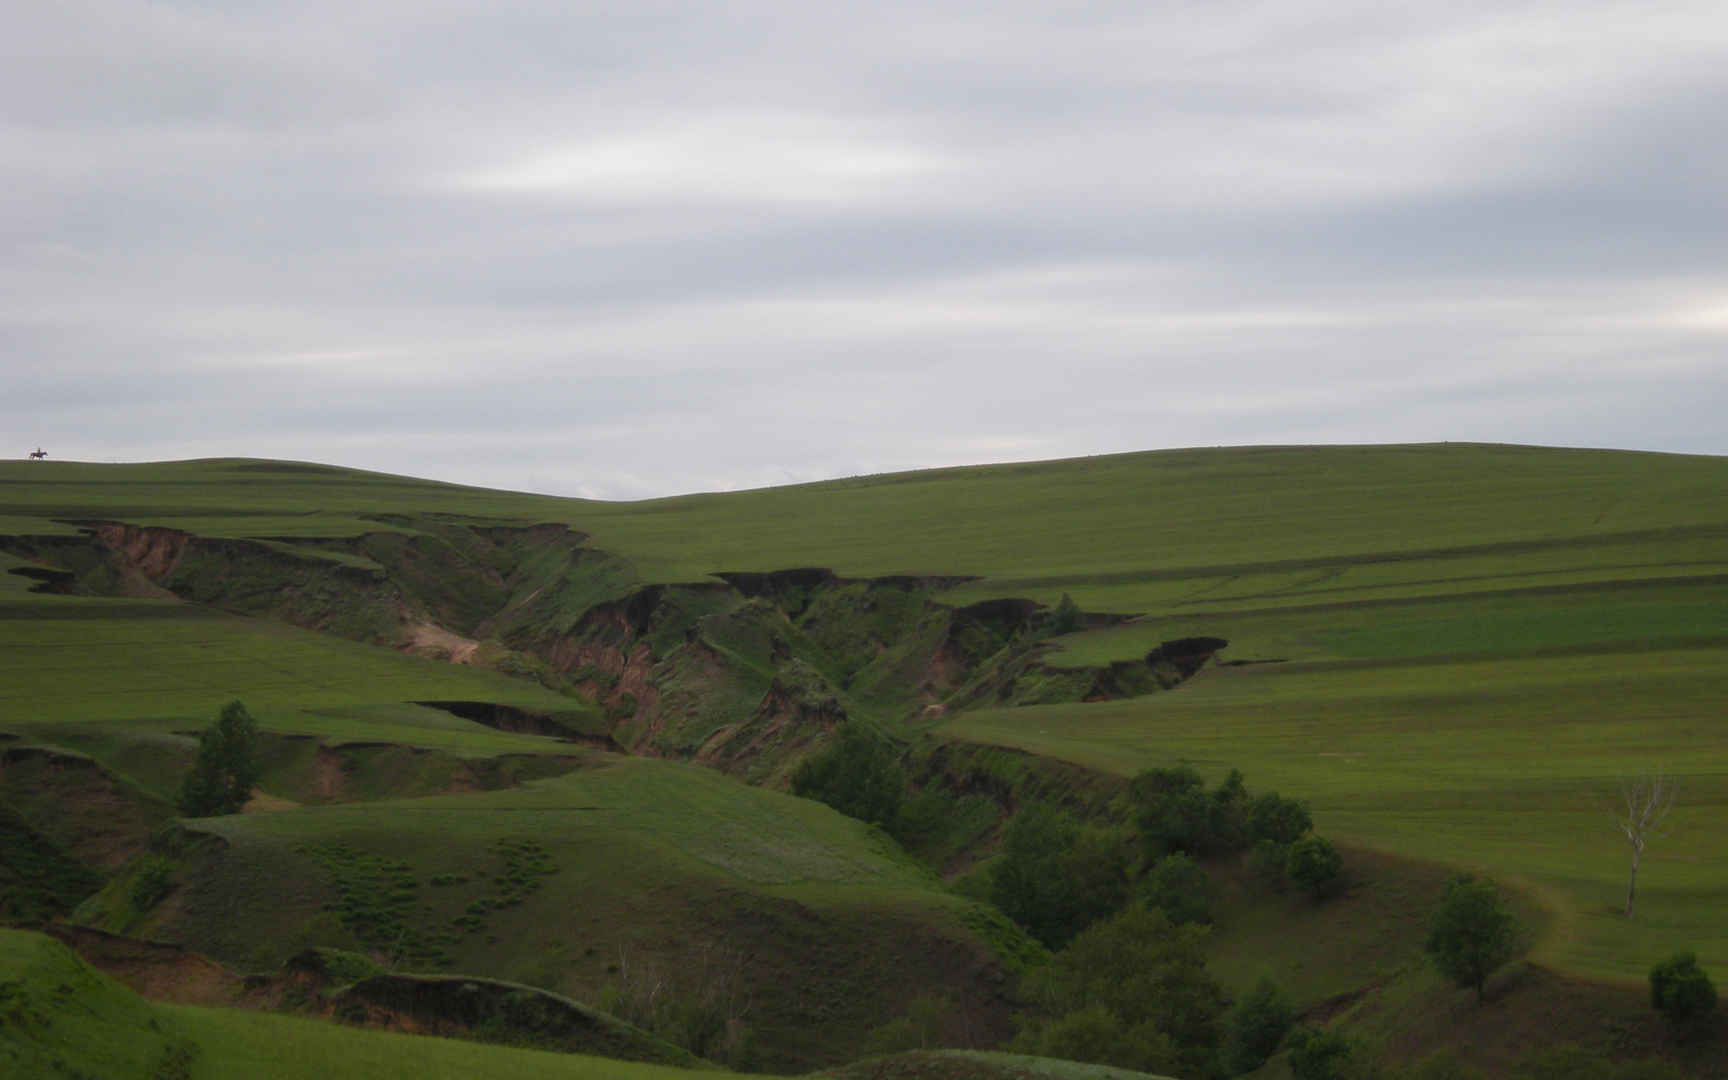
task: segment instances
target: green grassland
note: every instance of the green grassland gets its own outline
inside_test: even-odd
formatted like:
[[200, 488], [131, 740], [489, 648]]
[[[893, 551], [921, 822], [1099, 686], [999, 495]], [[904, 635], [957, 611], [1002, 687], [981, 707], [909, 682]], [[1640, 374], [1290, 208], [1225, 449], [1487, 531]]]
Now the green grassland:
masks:
[[[1124, 700], [955, 711], [904, 729], [1033, 752], [1117, 775], [1187, 760], [1215, 779], [1239, 767], [1253, 786], [1307, 799], [1322, 832], [1357, 849], [1494, 872], [1547, 911], [1534, 958], [1561, 972], [1630, 979], [1676, 948], [1697, 949], [1705, 965], [1728, 963], [1728, 737], [1728, 458], [1447, 443], [1421, 446], [1188, 450], [871, 477], [777, 489], [610, 504], [472, 489], [325, 467], [228, 459], [138, 466], [0, 462], [0, 535], [75, 536], [78, 521], [107, 520], [263, 541], [353, 570], [377, 566], [343, 537], [434, 534], [446, 523], [570, 526], [613, 560], [598, 601], [634, 584], [710, 582], [716, 572], [825, 567], [844, 575], [972, 578], [935, 596], [953, 606], [1015, 596], [1139, 618], [1061, 638], [1042, 662], [1060, 669], [1135, 659], [1166, 640], [1205, 635], [1230, 641], [1217, 662], [1177, 689]], [[366, 945], [342, 920], [335, 862], [415, 882], [400, 925], [430, 934], [493, 894], [479, 881], [433, 887], [431, 878], [500, 862], [500, 843], [533, 842], [559, 869], [484, 928], [435, 945], [453, 966], [585, 995], [604, 990], [622, 951], [667, 961], [677, 940], [747, 925], [797, 946], [759, 960], [767, 974], [799, 949], [818, 949], [818, 999], [887, 983], [884, 968], [849, 969], [886, 924], [952, 941], [971, 914], [863, 831], [788, 809], [695, 768], [632, 761], [500, 791], [220, 819], [200, 828], [224, 841], [221, 858], [195, 845], [178, 858], [204, 882], [138, 922], [194, 938], [211, 918], [230, 919], [207, 947], [262, 964], [320, 936]], [[275, 733], [416, 746], [475, 756], [567, 750], [551, 739], [491, 730], [412, 702], [456, 699], [597, 716], [585, 703], [522, 679], [417, 658], [172, 600], [36, 594], [18, 556], [0, 555], [0, 729], [88, 754], [161, 796], [189, 731], [237, 696]], [[1618, 917], [1628, 856], [1605, 812], [1621, 777], [1660, 767], [1681, 777], [1680, 806], [1644, 864], [1637, 917]], [[739, 616], [702, 624], [727, 661], [769, 683], [768, 640]], [[1225, 970], [1257, 956], [1288, 966], [1300, 944], [1241, 910], [1235, 922], [1263, 951], [1220, 945]], [[1368, 954], [1288, 977], [1315, 1000], [1376, 969], [1383, 958]], [[843, 672], [863, 670], [862, 644], [837, 631], [819, 644]], [[847, 691], [888, 715], [909, 700], [863, 683]], [[693, 710], [743, 703], [704, 702], [698, 679], [675, 687]], [[657, 668], [670, 679], [699, 662], [692, 653]], [[788, 1060], [816, 1052], [787, 1027]], [[1386, 914], [1406, 950], [1419, 927]], [[844, 1021], [856, 1034], [884, 1018], [861, 1011]], [[1414, 911], [1420, 888], [1392, 890]], [[244, 923], [272, 903], [274, 923]]]
[[[284, 1080], [495, 1080], [657, 1080], [753, 1074], [690, 1069], [366, 1029], [269, 1013], [149, 1002], [85, 965], [65, 946], [40, 934], [0, 929], [0, 1075], [65, 1080], [215, 1080], [228, 1077], [267, 1076]], [[1159, 1080], [1144, 1073], [1008, 1054], [939, 1051], [876, 1059], [823, 1074], [842, 1080], [921, 1077], [931, 1080]]]
[[64, 945], [37, 934], [0, 929], [0, 1075], [55, 1078], [100, 1077], [104, 1080], [156, 1080], [264, 1076], [294, 1080], [469, 1078], [567, 1077], [573, 1080], [667, 1080], [711, 1073], [583, 1056], [357, 1029], [329, 1023], [264, 1013], [151, 1003], [82, 964]]
[[488, 671], [413, 657], [264, 620], [241, 617], [174, 600], [70, 596], [31, 592], [28, 579], [2, 572], [23, 560], [0, 562], [0, 730], [36, 733], [119, 726], [133, 732], [201, 729], [223, 702], [243, 697], [267, 729], [327, 736], [337, 740], [396, 741], [476, 754], [545, 751], [557, 746], [552, 740], [493, 731], [438, 710], [412, 707], [414, 700], [478, 700], [558, 713], [581, 712], [584, 705], [528, 682]]
[[[1488, 871], [1535, 889], [1553, 908], [1555, 931], [1539, 945], [1537, 958], [1566, 970], [1621, 977], [1641, 976], [1655, 958], [1682, 947], [1728, 958], [1728, 930], [1720, 916], [1728, 896], [1728, 750], [1719, 709], [1728, 692], [1728, 666], [1719, 647], [1673, 647], [1435, 661], [1287, 664], [1211, 669], [1176, 693], [1116, 702], [981, 712], [958, 717], [944, 730], [955, 736], [1007, 744], [1117, 773], [1186, 760], [1217, 776], [1235, 766], [1264, 786], [1305, 797], [1325, 833], [1356, 844]], [[1683, 793], [1668, 836], [1654, 843], [1642, 873], [1637, 917], [1628, 921], [1614, 912], [1623, 899], [1629, 855], [1610, 818], [1621, 777], [1661, 767], [1679, 776]]]
[[821, 1062], [838, 1045], [862, 1045], [871, 1029], [895, 1017], [898, 986], [943, 986], [974, 1009], [994, 1010], [996, 969], [987, 936], [1012, 933], [982, 906], [949, 893], [882, 835], [817, 803], [747, 786], [699, 766], [617, 757], [606, 764], [505, 790], [432, 798], [380, 801], [199, 820], [173, 854], [178, 889], [154, 909], [137, 911], [134, 880], [123, 876], [76, 914], [105, 929], [182, 943], [246, 969], [273, 970], [304, 947], [330, 945], [374, 954], [408, 970], [447, 970], [510, 979], [591, 1001], [629, 988], [631, 973], [651, 972], [674, 993], [702, 994], [709, 988], [683, 978], [736, 982], [746, 1023], [762, 1045], [761, 1060], [779, 1070]]

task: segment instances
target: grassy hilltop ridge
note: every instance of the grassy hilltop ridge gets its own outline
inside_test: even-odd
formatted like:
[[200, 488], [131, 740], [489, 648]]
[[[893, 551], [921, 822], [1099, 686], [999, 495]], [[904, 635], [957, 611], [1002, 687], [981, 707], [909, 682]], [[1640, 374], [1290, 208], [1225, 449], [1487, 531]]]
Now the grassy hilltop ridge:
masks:
[[[0, 753], [35, 747], [96, 763], [86, 786], [159, 821], [199, 729], [226, 699], [244, 698], [276, 741], [263, 789], [276, 812], [202, 822], [173, 858], [177, 891], [148, 911], [125, 906], [134, 865], [81, 918], [194, 942], [233, 962], [267, 964], [322, 936], [350, 948], [378, 947], [338, 909], [354, 876], [400, 877], [396, 912], [371, 913], [409, 942], [412, 959], [593, 996], [617, 980], [620, 951], [674, 966], [701, 935], [727, 935], [762, 968], [756, 1016], [776, 1067], [836, 1059], [808, 1008], [854, 1045], [899, 1007], [894, 963], [910, 963], [1004, 1023], [1002, 931], [846, 818], [686, 765], [610, 757], [607, 746], [702, 761], [773, 786], [846, 715], [896, 735], [1014, 749], [1116, 776], [1180, 762], [1309, 801], [1324, 833], [1357, 849], [1493, 872], [1547, 909], [1535, 959], [1557, 972], [1630, 981], [1676, 948], [1696, 949], [1706, 966], [1728, 964], [1728, 738], [1728, 458], [1475, 444], [1221, 448], [918, 472], [616, 504], [499, 492], [323, 466], [230, 459], [129, 466], [0, 462], [0, 733]], [[1418, 963], [1407, 909], [1379, 951], [1353, 938], [1349, 962], [1312, 956], [1258, 913], [1238, 912], [1252, 949], [1221, 942], [1223, 965], [1251, 983], [1254, 965], [1326, 996]], [[1680, 808], [1644, 863], [1636, 918], [1617, 916], [1628, 858], [1603, 809], [1621, 777], [1661, 766], [1681, 778]], [[1100, 678], [1139, 667], [1162, 642], [1205, 636], [1230, 643], [1181, 686]], [[47, 841], [86, 852], [42, 822], [66, 775], [32, 765], [0, 774], [0, 791]], [[434, 886], [467, 863], [537, 881], [529, 850], [557, 869], [505, 907], [483, 879]], [[1066, 595], [1094, 617], [1073, 633], [1031, 641], [1026, 629]], [[815, 999], [795, 981], [800, 952], [822, 947]], [[902, 960], [870, 964], [868, 942], [887, 932], [903, 940]], [[456, 715], [425, 701], [485, 706]], [[582, 948], [555, 951], [566, 930]]]

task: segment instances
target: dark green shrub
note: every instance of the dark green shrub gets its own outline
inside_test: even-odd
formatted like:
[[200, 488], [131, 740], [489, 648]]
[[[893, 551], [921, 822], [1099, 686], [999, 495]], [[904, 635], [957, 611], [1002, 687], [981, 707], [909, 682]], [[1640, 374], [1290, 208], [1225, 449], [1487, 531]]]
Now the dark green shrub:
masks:
[[150, 911], [173, 889], [173, 876], [176, 866], [174, 862], [160, 856], [150, 855], [144, 857], [133, 879], [129, 893], [129, 898], [134, 909], [140, 913]]
[[1046, 803], [1028, 803], [1016, 815], [1005, 834], [1002, 854], [992, 873], [990, 896], [992, 902], [1048, 947], [1059, 948], [1091, 923], [1123, 906], [1129, 897], [1128, 859], [1121, 840], [1109, 832], [1081, 827], [1056, 807]]
[[625, 692], [615, 701], [607, 705], [604, 710], [604, 717], [608, 723], [616, 724], [635, 716], [640, 705], [632, 692]]
[[1155, 865], [1143, 883], [1142, 895], [1149, 906], [1161, 909], [1173, 923], [1210, 923], [1212, 919], [1213, 890], [1211, 880], [1199, 864], [1186, 855], [1178, 853], [1168, 856]]
[[1338, 1031], [1309, 1029], [1298, 1033], [1293, 1039], [1289, 1059], [1291, 1073], [1295, 1080], [1343, 1080], [1355, 1054], [1354, 1044], [1344, 1035]]
[[[1209, 797], [1199, 774], [1189, 766], [1146, 770], [1131, 779], [1129, 792], [1138, 809], [1137, 820], [1148, 860], [1154, 861], [1177, 851], [1199, 856], [1238, 849], [1243, 840], [1242, 801], [1236, 797], [1236, 788], [1227, 785]], [[1231, 777], [1239, 784], [1239, 773]]]
[[887, 827], [896, 822], [907, 778], [893, 746], [860, 724], [850, 722], [842, 727], [834, 744], [803, 762], [793, 775], [792, 788], [794, 794], [823, 802], [841, 813], [872, 824]]
[[1256, 843], [1247, 858], [1248, 869], [1260, 886], [1273, 890], [1282, 890], [1287, 883], [1287, 869], [1290, 846], [1269, 840], [1261, 840]]
[[1290, 880], [1318, 899], [1333, 895], [1343, 884], [1343, 862], [1334, 846], [1322, 837], [1311, 834], [1291, 844], [1286, 864], [1286, 874]]
[[1480, 1002], [1487, 977], [1517, 954], [1518, 925], [1492, 881], [1465, 874], [1453, 877], [1433, 918], [1425, 948], [1439, 972], [1461, 987], [1473, 987]]
[[1305, 804], [1297, 800], [1284, 798], [1275, 793], [1265, 793], [1253, 799], [1249, 809], [1249, 830], [1254, 841], [1269, 841], [1282, 845], [1293, 844], [1312, 829], [1312, 818]]
[[1677, 1030], [1694, 1029], [1713, 1011], [1717, 1003], [1717, 994], [1711, 981], [1698, 964], [1695, 952], [1680, 952], [1652, 968], [1649, 975], [1652, 1005]]
[[1065, 1014], [1044, 1024], [1028, 1027], [1010, 1044], [1014, 1052], [1042, 1057], [1115, 1066], [1119, 1068], [1163, 1075], [1179, 1070], [1182, 1058], [1169, 1035], [1150, 1023], [1130, 1024], [1103, 1005], [1091, 1005]]
[[1291, 1004], [1269, 979], [1262, 979], [1252, 992], [1240, 1000], [1227, 1021], [1224, 1054], [1225, 1069], [1232, 1075], [1244, 1074], [1258, 1068], [1275, 1053], [1292, 1025], [1295, 1013]]
[[1082, 613], [1079, 607], [1068, 594], [1064, 593], [1049, 617], [1049, 634], [1060, 635], [1071, 633], [1081, 628], [1083, 621]]
[[1215, 1070], [1220, 1024], [1227, 998], [1204, 969], [1205, 926], [1172, 924], [1162, 912], [1135, 905], [1079, 934], [1066, 949], [1026, 975], [1026, 990], [1042, 1007], [1042, 1014], [1019, 1019], [1021, 1030], [1012, 1047], [1018, 1051], [1102, 1062], [1173, 1076], [1205, 1077]]

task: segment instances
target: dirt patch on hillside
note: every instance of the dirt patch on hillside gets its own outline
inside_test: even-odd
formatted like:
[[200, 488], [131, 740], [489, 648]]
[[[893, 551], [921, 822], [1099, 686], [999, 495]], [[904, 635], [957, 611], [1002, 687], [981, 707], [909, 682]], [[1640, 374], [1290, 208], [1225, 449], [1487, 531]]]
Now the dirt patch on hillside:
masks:
[[278, 812], [300, 808], [302, 804], [272, 795], [259, 789], [254, 788], [249, 799], [241, 808], [241, 812], [247, 814]]
[[72, 857], [85, 864], [108, 872], [118, 868], [146, 848], [152, 829], [172, 816], [173, 810], [109, 773], [93, 759], [37, 746], [6, 745], [0, 752], [0, 793], [33, 828]]
[[415, 655], [445, 660], [454, 664], [468, 665], [473, 664], [481, 642], [464, 637], [428, 621], [419, 621], [406, 627], [407, 638], [406, 650]]
[[182, 946], [114, 935], [86, 927], [55, 923], [42, 926], [43, 931], [73, 949], [83, 960], [146, 998], [180, 1004], [217, 1007], [241, 1004], [258, 988], [258, 983]]

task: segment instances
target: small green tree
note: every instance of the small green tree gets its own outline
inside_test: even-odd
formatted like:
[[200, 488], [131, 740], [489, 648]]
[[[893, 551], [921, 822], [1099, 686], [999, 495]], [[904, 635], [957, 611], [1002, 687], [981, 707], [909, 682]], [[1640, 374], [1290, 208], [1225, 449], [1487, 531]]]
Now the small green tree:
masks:
[[1074, 632], [1082, 627], [1083, 617], [1081, 610], [1069, 594], [1064, 593], [1049, 617], [1049, 632], [1053, 635], [1062, 635]]
[[1223, 1064], [1230, 1075], [1240, 1075], [1257, 1069], [1275, 1053], [1291, 1027], [1295, 1013], [1289, 1001], [1270, 980], [1263, 978], [1252, 992], [1238, 1002], [1227, 1021]]
[[1649, 975], [1652, 1005], [1677, 1031], [1688, 1032], [1695, 1030], [1717, 1005], [1717, 992], [1708, 976], [1699, 965], [1695, 952], [1680, 952], [1652, 968]]
[[1185, 1077], [1204, 1077], [1214, 1070], [1226, 995], [1205, 970], [1204, 943], [1208, 928], [1192, 924], [1174, 925], [1162, 912], [1134, 904], [1112, 918], [1090, 926], [1049, 963], [1026, 974], [1026, 989], [1043, 1007], [1044, 1017], [1023, 1019], [1013, 1047], [1017, 1051], [1116, 1064], [1126, 1068]]
[[260, 774], [257, 758], [258, 731], [256, 722], [241, 702], [236, 699], [223, 707], [215, 724], [201, 733], [197, 755], [192, 769], [183, 782], [178, 801], [178, 809], [185, 817], [204, 817], [236, 813], [247, 802]]
[[834, 744], [803, 762], [792, 776], [793, 794], [823, 802], [843, 814], [873, 824], [886, 827], [895, 823], [904, 794], [906, 777], [893, 747], [887, 741], [856, 722], [849, 722], [842, 727]]
[[1128, 861], [1120, 840], [1106, 831], [1081, 827], [1056, 806], [1035, 801], [1022, 807], [1005, 832], [1002, 857], [993, 870], [990, 892], [992, 902], [1047, 946], [1058, 949], [1088, 925], [1123, 906], [1129, 895]]
[[1519, 932], [1517, 922], [1492, 881], [1463, 874], [1452, 878], [1432, 921], [1426, 949], [1438, 970], [1457, 985], [1473, 987], [1481, 1002], [1487, 977], [1516, 955]]
[[1290, 846], [1286, 864], [1286, 873], [1290, 880], [1307, 891], [1318, 900], [1338, 892], [1343, 883], [1343, 862], [1335, 847], [1322, 837], [1310, 833]]
[[1307, 806], [1298, 800], [1285, 798], [1272, 791], [1254, 798], [1249, 808], [1249, 827], [1253, 839], [1285, 845], [1293, 844], [1312, 829], [1312, 818]]
[[1300, 1031], [1293, 1039], [1289, 1059], [1291, 1075], [1298, 1080], [1342, 1080], [1355, 1051], [1354, 1045], [1343, 1033], [1327, 1029]]
[[1142, 887], [1142, 895], [1149, 906], [1161, 909], [1173, 923], [1211, 923], [1213, 891], [1211, 880], [1198, 863], [1186, 855], [1179, 853], [1161, 859], [1147, 876]]
[[1102, 1004], [1094, 1004], [1065, 1014], [1040, 1025], [1025, 1028], [1010, 1045], [1013, 1051], [1034, 1056], [1109, 1065], [1138, 1072], [1170, 1073], [1180, 1068], [1183, 1058], [1168, 1034], [1147, 1023], [1130, 1024]]

